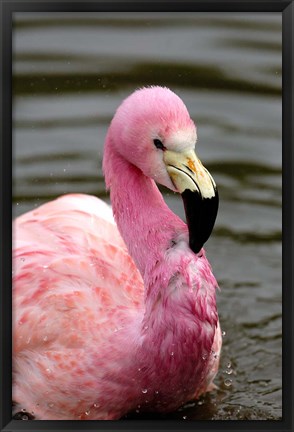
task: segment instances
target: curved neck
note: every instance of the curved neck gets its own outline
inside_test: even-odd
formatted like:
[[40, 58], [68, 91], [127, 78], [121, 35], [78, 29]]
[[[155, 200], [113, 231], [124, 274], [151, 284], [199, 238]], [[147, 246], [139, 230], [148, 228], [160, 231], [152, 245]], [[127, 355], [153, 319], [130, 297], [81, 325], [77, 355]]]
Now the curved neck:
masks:
[[[191, 398], [196, 389], [201, 387], [206, 376], [205, 372], [208, 365], [208, 360], [203, 361], [204, 355], [208, 356], [211, 350], [217, 318], [215, 299], [215, 281], [206, 260], [201, 258], [199, 266], [204, 282], [194, 276], [196, 271], [189, 275], [189, 265], [192, 254], [188, 258], [179, 253], [180, 264], [171, 260], [167, 249], [171, 247], [174, 239], [188, 230], [186, 224], [168, 208], [153, 180], [143, 175], [141, 171], [117, 154], [108, 141], [104, 153], [104, 169], [106, 184], [110, 189], [113, 212], [120, 232], [144, 280], [145, 294], [145, 309], [140, 311], [139, 319], [127, 329], [127, 338], [134, 341], [135, 363], [137, 367], [130, 369], [130, 375], [134, 374], [134, 381], [145, 404], [146, 396], [142, 394], [140, 389], [148, 388], [148, 394], [153, 394], [160, 387], [165, 403], [172, 403], [176, 394], [176, 403], [180, 392], [184, 400]], [[195, 289], [186, 289], [190, 276], [195, 279]], [[179, 372], [169, 374], [170, 380], [166, 379], [166, 370], [176, 371], [177, 365], [181, 365]], [[157, 378], [156, 383], [150, 384], [150, 377], [153, 373]], [[133, 330], [137, 331], [133, 338]], [[171, 397], [169, 389], [173, 389]]]
[[146, 268], [152, 266], [155, 262], [161, 258], [163, 253], [170, 245], [174, 236], [181, 231], [187, 229], [183, 221], [169, 209], [165, 202], [154, 181], [147, 177], [136, 167], [120, 156], [110, 145], [106, 145], [104, 158], [104, 166], [106, 182], [107, 186], [110, 187], [110, 193], [113, 211], [119, 230], [124, 240], [131, 255], [144, 279]]

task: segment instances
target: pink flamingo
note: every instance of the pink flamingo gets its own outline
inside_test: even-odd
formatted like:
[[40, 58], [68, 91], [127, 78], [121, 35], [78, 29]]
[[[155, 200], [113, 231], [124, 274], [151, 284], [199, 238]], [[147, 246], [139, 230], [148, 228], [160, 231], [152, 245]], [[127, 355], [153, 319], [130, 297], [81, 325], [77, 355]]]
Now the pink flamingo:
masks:
[[[120, 105], [112, 121], [106, 137], [103, 166], [107, 186], [110, 190], [112, 207], [92, 196], [74, 194], [61, 197], [21, 216], [14, 222], [13, 293], [13, 397], [16, 411], [25, 410], [37, 419], [116, 419], [133, 410], [160, 412], [168, 412], [214, 388], [213, 380], [217, 372], [222, 341], [215, 296], [217, 284], [202, 247], [212, 231], [218, 207], [218, 198], [215, 182], [195, 155], [196, 129], [182, 100], [168, 88], [151, 87], [137, 90]], [[187, 225], [167, 207], [154, 181], [182, 195], [186, 211]]]

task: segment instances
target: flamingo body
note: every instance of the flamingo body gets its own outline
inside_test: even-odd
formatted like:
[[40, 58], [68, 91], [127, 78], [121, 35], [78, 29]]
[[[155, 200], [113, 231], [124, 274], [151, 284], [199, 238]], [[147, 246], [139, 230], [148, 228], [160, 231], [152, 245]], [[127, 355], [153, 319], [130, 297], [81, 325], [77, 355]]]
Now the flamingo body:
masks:
[[[121, 146], [125, 139], [116, 131], [120, 124], [113, 121], [105, 145], [104, 168], [107, 184], [110, 189], [113, 209], [98, 198], [86, 195], [66, 195], [17, 218], [13, 230], [13, 399], [16, 403], [16, 410], [25, 409], [39, 419], [116, 419], [135, 409], [167, 412], [213, 388], [213, 380], [217, 372], [221, 345], [221, 335], [216, 306], [215, 291], [217, 285], [203, 249], [196, 255], [189, 246], [189, 233], [186, 225], [167, 208], [153, 180], [118, 151], [114, 142], [114, 136]], [[172, 97], [179, 105], [178, 112], [185, 118], [174, 127], [184, 127], [186, 136], [193, 136], [193, 129], [185, 111], [175, 95], [166, 89], [154, 88], [164, 97]], [[174, 188], [159, 162], [156, 162], [161, 183]], [[155, 153], [147, 166], [154, 165]], [[130, 133], [124, 132], [130, 141]], [[124, 115], [128, 107], [124, 105]]]

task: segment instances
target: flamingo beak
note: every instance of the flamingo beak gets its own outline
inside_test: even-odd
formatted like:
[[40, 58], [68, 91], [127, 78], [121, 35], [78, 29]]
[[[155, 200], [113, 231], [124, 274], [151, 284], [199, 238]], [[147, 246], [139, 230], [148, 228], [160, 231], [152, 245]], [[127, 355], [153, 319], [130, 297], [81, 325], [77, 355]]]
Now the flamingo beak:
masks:
[[211, 234], [216, 219], [219, 201], [216, 185], [211, 175], [198, 158], [193, 149], [182, 153], [166, 150], [163, 157], [166, 165], [167, 171], [177, 191], [181, 194], [184, 204], [189, 234], [189, 245], [194, 253], [198, 253]]

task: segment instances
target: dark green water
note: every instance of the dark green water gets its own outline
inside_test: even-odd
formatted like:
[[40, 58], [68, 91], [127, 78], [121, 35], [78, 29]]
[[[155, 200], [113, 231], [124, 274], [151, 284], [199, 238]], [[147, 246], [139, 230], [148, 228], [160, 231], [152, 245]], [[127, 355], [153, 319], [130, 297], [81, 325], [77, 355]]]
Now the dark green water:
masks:
[[[15, 217], [63, 193], [78, 192], [93, 194], [107, 199], [101, 168], [103, 144], [106, 131], [113, 114], [122, 99], [139, 86], [157, 84], [168, 86], [182, 97], [198, 127], [198, 154], [216, 180], [220, 195], [220, 208], [215, 229], [205, 248], [221, 289], [218, 298], [220, 320], [225, 333], [220, 370], [216, 382], [219, 390], [163, 418], [192, 419], [280, 419], [282, 415], [282, 391], [281, 354], [282, 332], [281, 233], [281, 166], [282, 150], [281, 61], [281, 14], [201, 14], [197, 13], [181, 14], [113, 14], [30, 14], [20, 13], [15, 15], [13, 46], [14, 53], [13, 106], [13, 212]], [[181, 199], [172, 193], [165, 193], [166, 202], [175, 212], [184, 217]], [[132, 417], [146, 418], [143, 414], [136, 413]]]

